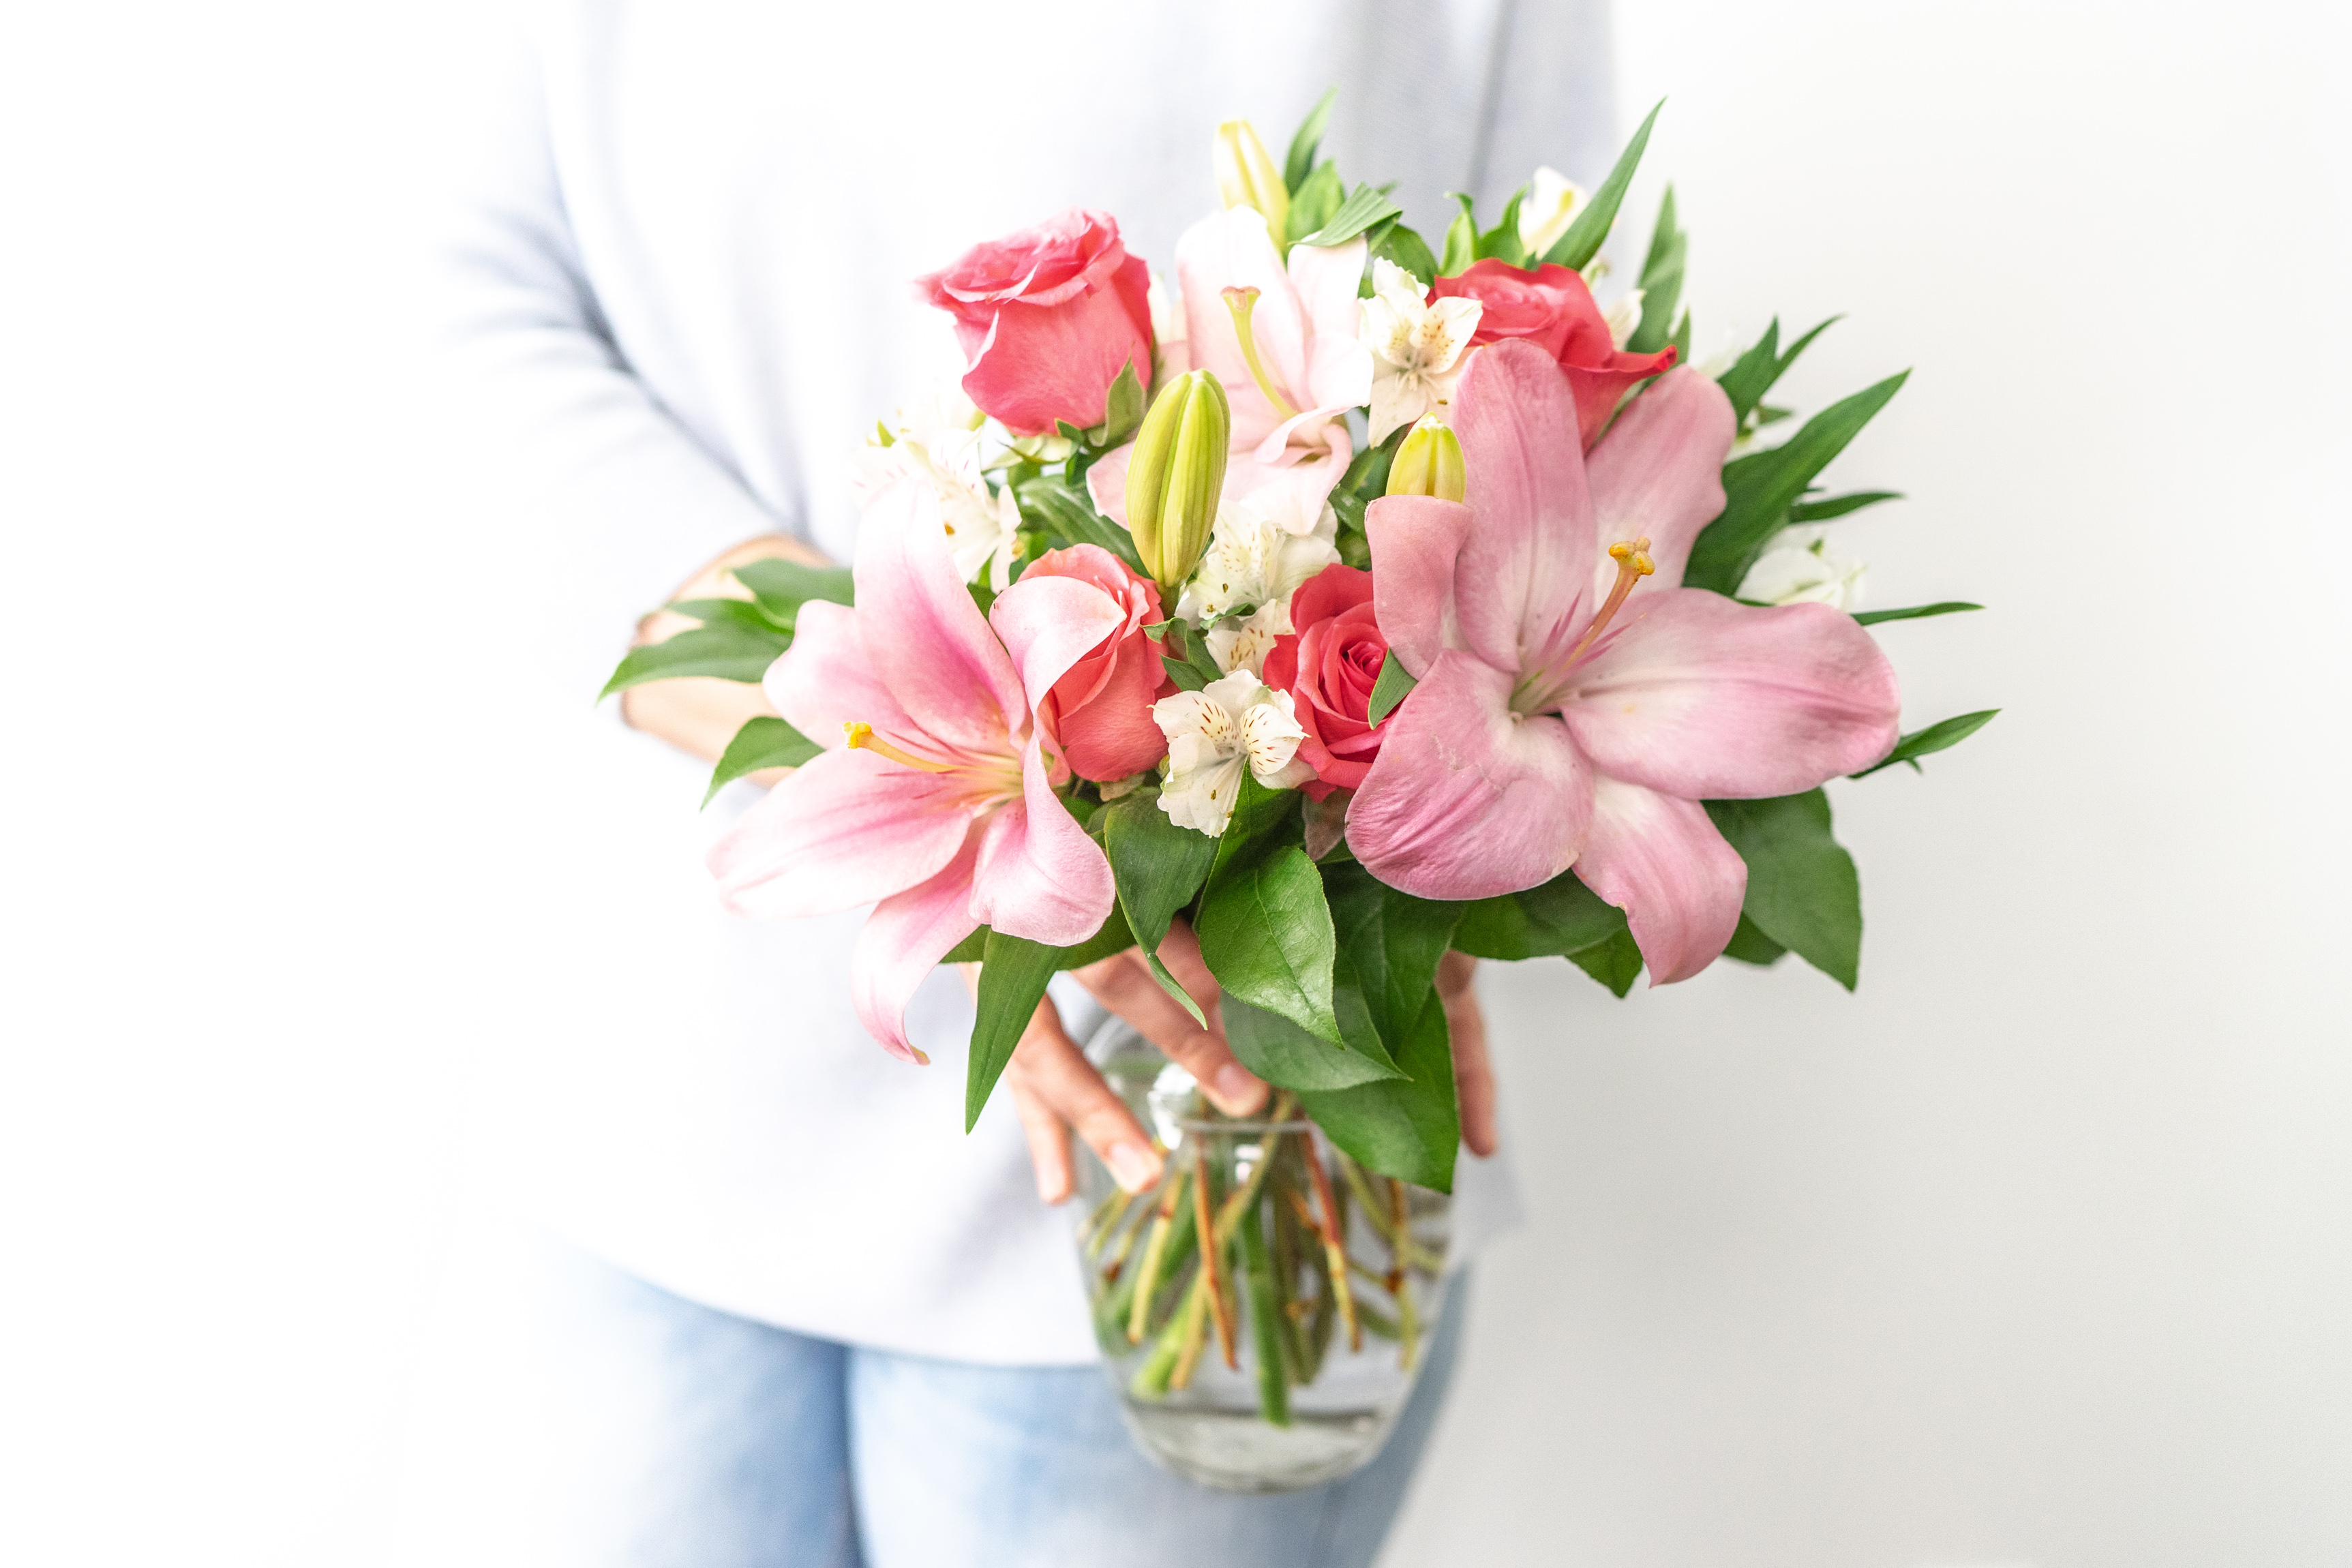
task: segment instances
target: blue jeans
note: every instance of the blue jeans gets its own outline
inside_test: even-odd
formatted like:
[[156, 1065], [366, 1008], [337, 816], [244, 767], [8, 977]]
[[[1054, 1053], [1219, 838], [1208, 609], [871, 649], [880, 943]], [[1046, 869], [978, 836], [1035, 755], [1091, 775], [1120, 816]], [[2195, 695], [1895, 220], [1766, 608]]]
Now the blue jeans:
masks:
[[501, 1245], [486, 1281], [462, 1277], [418, 1402], [401, 1563], [633, 1568], [1076, 1568], [1080, 1565], [1358, 1568], [1373, 1561], [1430, 1432], [1459, 1351], [1464, 1289], [1457, 1279], [1416, 1392], [1385, 1448], [1369, 1468], [1336, 1483], [1278, 1497], [1235, 1496], [1201, 1488], [1161, 1471], [1134, 1448], [1099, 1369], [988, 1367], [894, 1353], [803, 1336], [688, 1302], [555, 1242]]

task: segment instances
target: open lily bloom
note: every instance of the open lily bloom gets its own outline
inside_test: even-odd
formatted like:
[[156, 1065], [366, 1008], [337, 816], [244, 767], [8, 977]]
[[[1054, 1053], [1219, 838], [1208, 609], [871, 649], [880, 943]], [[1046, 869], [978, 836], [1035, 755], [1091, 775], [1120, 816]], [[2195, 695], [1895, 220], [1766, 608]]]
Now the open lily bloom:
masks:
[[[1357, 291], [1367, 252], [1361, 238], [1330, 248], [1295, 245], [1285, 262], [1258, 212], [1243, 205], [1201, 220], [1177, 244], [1177, 275], [1187, 324], [1185, 348], [1191, 367], [1213, 372], [1227, 393], [1231, 416], [1231, 454], [1223, 493], [1230, 500], [1248, 500], [1294, 535], [1314, 531], [1328, 495], [1353, 455], [1343, 415], [1370, 401], [1372, 356], [1359, 340], [1360, 308]], [[1095, 465], [1087, 477], [1097, 508], [1124, 522], [1124, 487], [1128, 447]]]
[[778, 919], [876, 904], [852, 956], [852, 996], [861, 1022], [896, 1056], [922, 1060], [904, 1032], [907, 999], [943, 956], [981, 924], [1055, 946], [1091, 937], [1113, 907], [1114, 887], [1108, 862], [1053, 793], [1068, 771], [1032, 712], [1058, 679], [1123, 622], [1124, 611], [1097, 586], [1072, 576], [1015, 583], [984, 620], [950, 560], [937, 487], [911, 474], [877, 490], [863, 513], [855, 563], [856, 608], [813, 600], [802, 607], [794, 644], [768, 671], [764, 689], [782, 717], [828, 750], [788, 776], [712, 848], [709, 862], [727, 906], [740, 914]]
[[1698, 803], [1795, 794], [1879, 759], [1896, 740], [1895, 677], [1875, 644], [1851, 617], [1819, 603], [1763, 609], [1678, 584], [1694, 539], [1724, 505], [1719, 470], [1733, 437], [1734, 416], [1722, 390], [1690, 369], [1669, 373], [1634, 402], [1588, 456], [1580, 451], [1575, 400], [1562, 370], [1537, 346], [1507, 341], [1475, 352], [1458, 387], [1454, 416], [1469, 474], [1467, 504], [1407, 495], [1376, 500], [1368, 510], [1377, 618], [1393, 653], [1421, 682], [1389, 722], [1381, 753], [1349, 812], [1349, 847], [1381, 879], [1418, 896], [1459, 900], [1533, 888], [1571, 866], [1599, 896], [1623, 908], [1655, 984], [1687, 978], [1718, 956], [1738, 926], [1747, 871]]

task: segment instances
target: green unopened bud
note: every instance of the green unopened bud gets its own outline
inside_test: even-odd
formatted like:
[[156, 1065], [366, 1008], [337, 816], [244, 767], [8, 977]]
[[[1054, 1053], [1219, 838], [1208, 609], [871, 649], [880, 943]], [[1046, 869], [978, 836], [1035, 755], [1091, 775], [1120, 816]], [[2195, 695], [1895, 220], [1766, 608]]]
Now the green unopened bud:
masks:
[[1217, 183], [1225, 208], [1247, 205], [1265, 216], [1268, 230], [1278, 248], [1283, 243], [1290, 199], [1280, 166], [1274, 162], [1251, 123], [1245, 120], [1224, 121], [1218, 128], [1213, 156]]
[[1391, 468], [1385, 494], [1433, 496], [1445, 500], [1463, 501], [1466, 495], [1466, 471], [1462, 448], [1456, 436], [1433, 415], [1419, 420], [1398, 448]]
[[1143, 419], [1132, 450], [1126, 482], [1127, 520], [1141, 562], [1160, 585], [1171, 588], [1184, 580], [1204, 552], [1216, 513], [1226, 468], [1231, 420], [1227, 396], [1214, 374], [1197, 369], [1173, 379], [1160, 393]]

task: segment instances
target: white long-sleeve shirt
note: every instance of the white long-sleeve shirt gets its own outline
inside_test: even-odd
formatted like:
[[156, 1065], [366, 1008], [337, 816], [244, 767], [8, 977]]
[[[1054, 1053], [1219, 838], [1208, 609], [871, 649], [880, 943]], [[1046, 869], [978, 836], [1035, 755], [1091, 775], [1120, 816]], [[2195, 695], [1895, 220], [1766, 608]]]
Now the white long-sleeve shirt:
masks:
[[971, 245], [1078, 205], [1115, 214], [1131, 251], [1165, 268], [1181, 227], [1216, 205], [1208, 150], [1218, 120], [1247, 114], [1276, 149], [1327, 85], [1342, 88], [1327, 147], [1349, 182], [1402, 180], [1396, 195], [1434, 247], [1454, 209], [1446, 190], [1475, 189], [1486, 218], [1538, 163], [1593, 183], [1613, 155], [1604, 0], [1299, 0], [1017, 7], [926, 0], [859, 7], [729, 0], [573, 0], [532, 10], [513, 49], [486, 68], [480, 103], [455, 107], [457, 199], [442, 248], [456, 399], [483, 456], [467, 488], [483, 530], [482, 581], [499, 583], [485, 661], [505, 717], [482, 744], [512, 854], [459, 896], [512, 910], [512, 950], [486, 955], [480, 1010], [452, 1026], [495, 1037], [483, 1134], [523, 1207], [615, 1263], [694, 1300], [811, 1334], [990, 1363], [1066, 1363], [1093, 1357], [1064, 1216], [1038, 1204], [1020, 1132], [1002, 1094], [969, 1137], [961, 1131], [968, 1005], [953, 975], [934, 975], [909, 1009], [910, 1032], [936, 1065], [909, 1069], [867, 1039], [847, 1003], [846, 956], [864, 913], [762, 926], [719, 911], [701, 856], [754, 791], [740, 784], [698, 812], [705, 769], [590, 704], [638, 619], [708, 559], [747, 537], [781, 530], [846, 560], [855, 531], [848, 457], [876, 422], [954, 359], [946, 318], [915, 301], [909, 281]]

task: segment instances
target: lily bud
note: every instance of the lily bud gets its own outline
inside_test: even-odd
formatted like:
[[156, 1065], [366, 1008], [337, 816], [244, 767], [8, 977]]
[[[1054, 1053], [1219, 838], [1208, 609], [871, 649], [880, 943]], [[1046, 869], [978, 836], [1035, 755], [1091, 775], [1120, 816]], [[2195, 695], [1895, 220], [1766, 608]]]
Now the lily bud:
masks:
[[1216, 179], [1225, 208], [1248, 205], [1261, 214], [1278, 249], [1284, 245], [1289, 197], [1280, 166], [1275, 163], [1249, 121], [1237, 120], [1223, 122], [1218, 129], [1213, 155]]
[[1163, 389], [1144, 417], [1132, 449], [1126, 482], [1128, 521], [1141, 563], [1162, 587], [1172, 588], [1187, 578], [1206, 547], [1216, 514], [1226, 468], [1231, 419], [1227, 396], [1216, 377], [1203, 369], [1180, 374]]
[[1518, 237], [1528, 252], [1532, 267], [1565, 233], [1589, 198], [1585, 191], [1549, 166], [1537, 169], [1517, 215]]
[[1459, 502], [1466, 497], [1466, 470], [1462, 448], [1454, 433], [1433, 416], [1424, 416], [1411, 430], [1394, 456], [1385, 493], [1390, 496], [1422, 495]]

